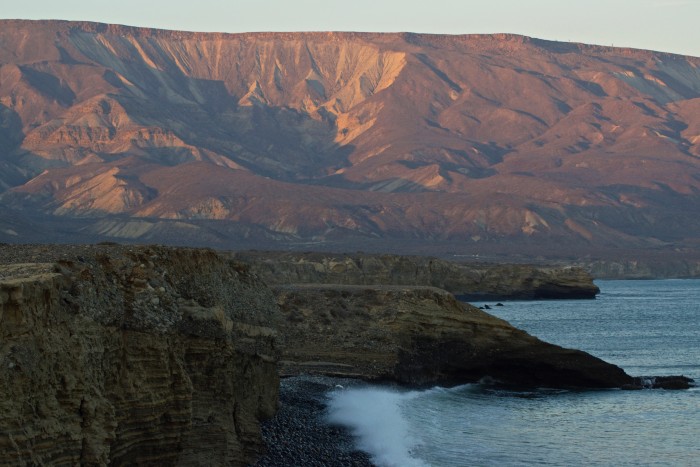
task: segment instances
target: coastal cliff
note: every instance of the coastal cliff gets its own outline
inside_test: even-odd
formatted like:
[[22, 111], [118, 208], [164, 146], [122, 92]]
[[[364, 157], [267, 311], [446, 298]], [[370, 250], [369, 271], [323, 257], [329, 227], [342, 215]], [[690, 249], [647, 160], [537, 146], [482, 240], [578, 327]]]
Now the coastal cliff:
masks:
[[263, 449], [258, 420], [274, 415], [278, 394], [276, 326], [279, 311], [269, 290], [242, 266], [225, 260], [210, 250], [106, 246], [0, 246], [0, 411], [0, 465], [176, 465], [246, 465]]
[[460, 384], [486, 379], [495, 382], [523, 386], [598, 388], [631, 386], [635, 381], [621, 369], [581, 351], [566, 349], [546, 343], [475, 307], [458, 301], [449, 292], [431, 287], [401, 286], [366, 286], [297, 284], [276, 287], [277, 297], [284, 316], [282, 329], [287, 341], [281, 364], [282, 375], [319, 374], [380, 380], [389, 380], [411, 385]]
[[[417, 385], [448, 385], [487, 380], [509, 385], [588, 388], [641, 388], [642, 381], [589, 354], [545, 343], [459, 300], [447, 290], [421, 285], [278, 284], [271, 289], [256, 275], [260, 262], [249, 265], [211, 250], [154, 246], [84, 245], [0, 245], [0, 453], [0, 465], [248, 465], [264, 450], [259, 421], [273, 416], [278, 408], [279, 376], [313, 374]], [[414, 258], [381, 257], [407, 267], [389, 270], [367, 259], [361, 276], [332, 262], [327, 270], [304, 262], [301, 272], [316, 270], [321, 277], [375, 280], [406, 280], [418, 269]], [[657, 386], [679, 388], [689, 386], [687, 378], [657, 379]], [[279, 276], [279, 281], [302, 277], [300, 272]], [[378, 272], [373, 276], [366, 273], [372, 266]], [[418, 284], [426, 278], [415, 276], [413, 281]]]
[[594, 298], [599, 291], [592, 278], [583, 268], [573, 267], [537, 266], [517, 264], [459, 263], [429, 257], [392, 255], [313, 253], [279, 252], [238, 252], [233, 257], [250, 264], [252, 269], [269, 284], [324, 284], [430, 286], [443, 289], [465, 300], [546, 299], [563, 299]]

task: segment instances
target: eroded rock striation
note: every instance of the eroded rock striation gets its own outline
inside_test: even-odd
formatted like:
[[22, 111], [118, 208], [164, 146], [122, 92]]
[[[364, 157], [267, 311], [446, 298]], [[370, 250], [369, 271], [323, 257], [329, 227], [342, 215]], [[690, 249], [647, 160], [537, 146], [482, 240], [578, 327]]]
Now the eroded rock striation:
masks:
[[395, 255], [312, 253], [284, 252], [248, 252], [237, 252], [234, 257], [250, 264], [252, 269], [270, 284], [292, 284], [297, 283], [320, 284], [429, 286], [441, 288], [467, 300], [581, 298], [594, 298], [599, 291], [592, 278], [583, 268], [575, 267], [536, 266], [519, 264], [458, 263], [429, 257]]
[[241, 265], [223, 259], [212, 251], [157, 247], [81, 246], [0, 246], [0, 357], [0, 465], [246, 465], [262, 448], [258, 421], [275, 413], [278, 391], [276, 330], [279, 310], [270, 291]]

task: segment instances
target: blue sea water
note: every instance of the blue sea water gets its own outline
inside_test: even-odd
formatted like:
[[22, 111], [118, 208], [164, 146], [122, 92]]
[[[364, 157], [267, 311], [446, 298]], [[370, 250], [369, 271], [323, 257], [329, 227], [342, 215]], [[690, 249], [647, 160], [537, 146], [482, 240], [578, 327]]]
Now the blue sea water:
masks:
[[[633, 391], [610, 390], [586, 391], [535, 390], [528, 392], [504, 391], [473, 384], [454, 388], [435, 388], [423, 391], [405, 391], [378, 386], [369, 386], [335, 391], [329, 394], [328, 415], [330, 422], [347, 426], [354, 434], [358, 447], [369, 453], [379, 466], [521, 466], [534, 465], [581, 466], [601, 465], [610, 466], [700, 466], [700, 387], [682, 391], [649, 390]], [[492, 313], [542, 339], [562, 346], [581, 349], [620, 366], [633, 376], [685, 374], [700, 382], [700, 280], [666, 280], [662, 281], [600, 281], [601, 295], [595, 300], [504, 302], [505, 306], [492, 308]]]

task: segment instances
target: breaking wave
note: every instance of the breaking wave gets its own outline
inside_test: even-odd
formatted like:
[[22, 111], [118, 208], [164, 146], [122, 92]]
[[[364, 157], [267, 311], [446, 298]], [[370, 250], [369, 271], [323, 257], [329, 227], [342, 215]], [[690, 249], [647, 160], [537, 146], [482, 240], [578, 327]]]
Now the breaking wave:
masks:
[[347, 427], [356, 439], [358, 448], [370, 454], [374, 463], [381, 467], [424, 467], [430, 465], [416, 457], [416, 450], [420, 448], [422, 442], [417, 434], [411, 432], [410, 425], [404, 413], [404, 406], [423, 393], [418, 391], [405, 392], [389, 389], [368, 387], [336, 390], [329, 394], [328, 411], [328, 419], [330, 423]]

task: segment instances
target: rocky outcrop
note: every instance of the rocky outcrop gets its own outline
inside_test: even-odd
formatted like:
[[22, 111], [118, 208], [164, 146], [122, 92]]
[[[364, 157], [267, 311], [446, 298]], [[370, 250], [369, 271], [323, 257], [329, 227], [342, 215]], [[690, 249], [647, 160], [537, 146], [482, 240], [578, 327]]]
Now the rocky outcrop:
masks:
[[0, 246], [0, 348], [0, 465], [246, 465], [262, 448], [258, 419], [274, 415], [278, 391], [276, 329], [279, 312], [271, 292], [243, 267], [208, 250], [105, 246], [83, 247], [55, 246]]
[[695, 381], [691, 378], [681, 375], [676, 375], [672, 376], [665, 376], [635, 377], [631, 385], [623, 386], [623, 389], [655, 389], [659, 388], [672, 390], [685, 389], [695, 385]]
[[454, 384], [479, 381], [485, 378], [507, 384], [526, 386], [595, 388], [635, 386], [636, 382], [621, 369], [581, 351], [566, 349], [543, 342], [499, 319], [457, 300], [449, 292], [431, 287], [312, 285], [282, 285], [275, 289], [284, 317], [282, 329], [287, 340], [285, 352], [281, 362], [282, 373], [288, 375], [305, 373], [359, 377], [377, 380], [390, 380], [413, 385]]
[[554, 267], [513, 264], [459, 263], [427, 257], [387, 255], [314, 253], [262, 252], [237, 252], [234, 257], [250, 264], [252, 269], [270, 284], [308, 283], [313, 284], [378, 285], [432, 286], [446, 290], [465, 300], [582, 298], [594, 298], [599, 291], [592, 278], [584, 269], [576, 267]]

